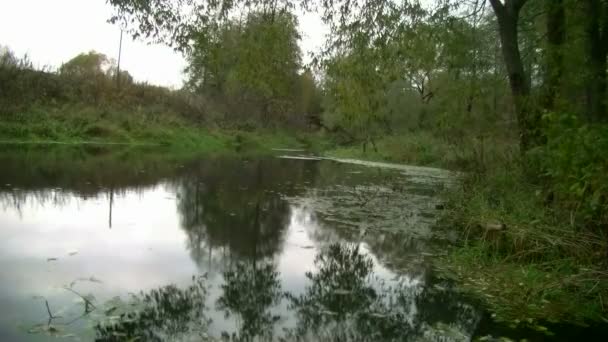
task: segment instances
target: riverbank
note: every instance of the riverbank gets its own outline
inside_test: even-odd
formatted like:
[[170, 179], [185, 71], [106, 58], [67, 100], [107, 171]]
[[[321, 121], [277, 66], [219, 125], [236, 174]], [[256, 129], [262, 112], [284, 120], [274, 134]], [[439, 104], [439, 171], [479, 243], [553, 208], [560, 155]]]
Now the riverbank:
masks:
[[459, 280], [462, 289], [484, 300], [497, 319], [515, 325], [524, 324], [543, 329], [542, 322], [567, 322], [581, 324], [596, 322], [608, 322], [608, 275], [605, 254], [608, 246], [604, 237], [590, 229], [582, 227], [569, 217], [571, 213], [563, 212], [561, 203], [554, 203], [540, 185], [531, 183], [524, 176], [517, 161], [505, 162], [487, 169], [483, 174], [470, 174], [464, 179], [461, 187], [445, 195], [446, 209], [440, 224], [440, 229], [455, 230], [461, 235], [457, 245], [451, 248], [447, 256], [437, 260], [437, 267], [442, 273], [450, 275]]
[[0, 143], [86, 144], [159, 145], [183, 149], [195, 149], [200, 151], [219, 152], [242, 148], [254, 150], [269, 150], [276, 148], [306, 149], [328, 157], [390, 162], [468, 171], [476, 165], [494, 157], [512, 153], [511, 143], [489, 144], [479, 138], [459, 139], [458, 143], [449, 142], [430, 131], [418, 131], [381, 137], [375, 141], [375, 150], [369, 143], [365, 152], [360, 144], [343, 145], [335, 141], [333, 135], [293, 129], [234, 129], [186, 119], [180, 115], [158, 111], [154, 107], [129, 110], [118, 108], [75, 105], [41, 106], [33, 105], [26, 110], [0, 120]]
[[[439, 271], [460, 281], [462, 289], [484, 300], [498, 319], [514, 324], [536, 324], [543, 321], [568, 321], [578, 323], [608, 320], [608, 276], [605, 265], [606, 240], [599, 235], [583, 231], [562, 212], [558, 203], [548, 203], [547, 193], [542, 185], [530, 183], [524, 175], [515, 142], [506, 140], [473, 138], [461, 140], [458, 144], [448, 142], [434, 134], [424, 131], [396, 136], [386, 136], [376, 141], [376, 149], [370, 146], [364, 152], [360, 145], [341, 146], [333, 142], [330, 135], [272, 130], [243, 131], [204, 127], [169, 115], [156, 116], [146, 111], [128, 115], [119, 111], [94, 111], [84, 108], [65, 108], [61, 110], [45, 111], [38, 109], [9, 121], [0, 121], [0, 141], [13, 143], [86, 145], [95, 144], [168, 147], [170, 153], [191, 152], [227, 153], [237, 151], [270, 151], [274, 148], [291, 148], [312, 150], [324, 156], [437, 167], [466, 172], [461, 184], [444, 193], [445, 208], [439, 228], [457, 232], [460, 238], [447, 255], [435, 261]], [[27, 122], [19, 117], [28, 117]]]
[[186, 120], [176, 115], [159, 115], [148, 109], [128, 112], [115, 109], [104, 109], [82, 106], [63, 106], [55, 108], [34, 107], [25, 112], [14, 116], [8, 120], [0, 120], [0, 142], [16, 144], [69, 144], [73, 145], [96, 144], [167, 146], [176, 149], [186, 149], [201, 152], [225, 152], [237, 149], [266, 150], [279, 147], [284, 148], [304, 147], [310, 140], [307, 133], [297, 133], [278, 130], [262, 130], [250, 131], [223, 129], [201, 123], [197, 124]]
[[[556, 183], [547, 178], [541, 180], [525, 174], [524, 169], [530, 165], [530, 157], [524, 163], [515, 142], [493, 138], [463, 140], [459, 145], [449, 144], [436, 136], [422, 132], [399, 137], [385, 137], [377, 143], [378, 151], [364, 151], [355, 147], [335, 149], [326, 153], [333, 156], [431, 166], [464, 171], [460, 185], [446, 190], [443, 194], [445, 205], [438, 229], [457, 233], [458, 239], [445, 256], [436, 259], [435, 264], [439, 272], [458, 281], [462, 290], [482, 300], [494, 314], [494, 318], [516, 326], [521, 324], [543, 331], [546, 322], [566, 322], [578, 324], [608, 323], [608, 283], [607, 260], [608, 242], [600, 231], [592, 227], [593, 223], [570, 208], [567, 198], [558, 198], [558, 189], [569, 183]], [[585, 144], [571, 143], [571, 147], [551, 146], [540, 152], [545, 154], [570, 152], [581, 157], [584, 152], [575, 152]], [[568, 169], [570, 161], [554, 167], [559, 171]], [[586, 204], [582, 196], [578, 201], [581, 208]], [[592, 159], [581, 165], [594, 165]]]
[[567, 202], [553, 197], [555, 184], [532, 180], [524, 174], [524, 164], [514, 142], [472, 140], [467, 147], [450, 145], [431, 135], [414, 134], [409, 136], [384, 138], [377, 143], [378, 151], [363, 151], [354, 147], [336, 149], [327, 153], [333, 156], [405, 163], [465, 170], [460, 185], [445, 191], [443, 195], [445, 204], [442, 217], [436, 229], [457, 233], [458, 238], [447, 254], [435, 260], [435, 266], [439, 273], [458, 281], [461, 290], [481, 299], [493, 314], [494, 319], [516, 327], [522, 325], [551, 335], [550, 322], [565, 322], [583, 325], [608, 322], [608, 273], [606, 269], [606, 254], [608, 243], [601, 233], [591, 228], [567, 210]]

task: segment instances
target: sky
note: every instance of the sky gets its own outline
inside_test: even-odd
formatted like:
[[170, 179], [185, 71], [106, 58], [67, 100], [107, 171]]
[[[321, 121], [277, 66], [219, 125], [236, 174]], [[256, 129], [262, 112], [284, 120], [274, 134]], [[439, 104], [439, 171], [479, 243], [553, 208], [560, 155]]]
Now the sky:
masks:
[[[0, 0], [0, 45], [7, 46], [19, 56], [28, 55], [37, 68], [47, 67], [56, 68], [80, 53], [94, 50], [117, 60], [120, 35], [120, 28], [106, 22], [113, 12], [111, 5], [106, 4], [106, 0]], [[165, 45], [150, 45], [141, 41], [133, 41], [126, 33], [123, 38], [121, 69], [126, 70], [138, 81], [145, 81], [153, 84], [177, 88], [183, 84], [184, 77], [183, 73], [186, 63], [183, 57]], [[303, 36], [301, 44], [304, 54], [304, 62], [308, 62], [308, 52], [316, 50], [321, 46], [326, 29], [318, 16], [311, 14], [300, 16], [300, 30]]]

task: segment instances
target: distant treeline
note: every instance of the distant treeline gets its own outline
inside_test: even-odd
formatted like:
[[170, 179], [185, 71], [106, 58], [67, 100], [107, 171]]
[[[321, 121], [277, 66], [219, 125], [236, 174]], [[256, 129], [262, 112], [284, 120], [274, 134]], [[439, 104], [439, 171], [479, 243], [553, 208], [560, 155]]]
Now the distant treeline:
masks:
[[[209, 65], [202, 66], [193, 61], [203, 59], [210, 64], [206, 56], [195, 53], [191, 55], [191, 64], [188, 70], [189, 80], [183, 88], [176, 90], [137, 81], [125, 70], [119, 71], [115, 61], [96, 51], [79, 54], [55, 70], [48, 68], [35, 68], [28, 56], [18, 57], [9, 49], [0, 47], [0, 120], [28, 122], [27, 112], [34, 107], [50, 109], [68, 105], [75, 105], [95, 109], [91, 112], [143, 112], [165, 122], [167, 117], [177, 118], [193, 125], [216, 126], [223, 128], [248, 130], [257, 128], [284, 127], [310, 128], [310, 113], [318, 114], [320, 110], [320, 95], [313, 76], [309, 70], [303, 70], [300, 61], [300, 52], [295, 37], [287, 53], [291, 55], [289, 63], [277, 62], [286, 66], [289, 70], [277, 70], [271, 61], [276, 54], [275, 47], [269, 46], [265, 56], [254, 66], [246, 56], [239, 56], [245, 36], [250, 35], [242, 26], [227, 28], [241, 43], [230, 46], [217, 46], [217, 55], [223, 59], [214, 61], [216, 67], [212, 71]], [[262, 21], [257, 29], [269, 30]], [[290, 34], [297, 35], [295, 27]]]
[[39, 69], [35, 68], [27, 56], [18, 59], [8, 48], [0, 49], [0, 117], [4, 119], [16, 119], [34, 106], [58, 106], [75, 103], [99, 107], [136, 110], [142, 107], [153, 108], [160, 112], [171, 112], [193, 120], [201, 120], [203, 116], [202, 109], [197, 106], [196, 99], [186, 92], [134, 81], [133, 77], [126, 71], [121, 71], [118, 79], [116, 64], [104, 55], [93, 51], [78, 55], [53, 72], [47, 68]]

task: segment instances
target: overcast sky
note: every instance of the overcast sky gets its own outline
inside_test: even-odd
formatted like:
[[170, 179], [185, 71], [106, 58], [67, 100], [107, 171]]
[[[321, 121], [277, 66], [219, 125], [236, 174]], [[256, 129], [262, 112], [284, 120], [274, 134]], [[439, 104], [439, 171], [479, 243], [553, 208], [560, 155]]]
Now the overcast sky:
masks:
[[[80, 53], [94, 50], [105, 54], [111, 58], [117, 58], [120, 32], [117, 27], [106, 22], [112, 13], [112, 8], [103, 0], [0, 0], [0, 45], [7, 46], [20, 56], [27, 53], [37, 67], [49, 66], [55, 68]], [[137, 81], [147, 81], [154, 84], [175, 87], [180, 87], [183, 81], [184, 58], [170, 48], [160, 45], [148, 45], [144, 42], [136, 41], [125, 35], [123, 39], [123, 48], [121, 68], [129, 71]], [[324, 31], [323, 26], [319, 18], [313, 15], [300, 16], [300, 28], [303, 35], [302, 48], [307, 62], [307, 52], [318, 48], [322, 43]]]

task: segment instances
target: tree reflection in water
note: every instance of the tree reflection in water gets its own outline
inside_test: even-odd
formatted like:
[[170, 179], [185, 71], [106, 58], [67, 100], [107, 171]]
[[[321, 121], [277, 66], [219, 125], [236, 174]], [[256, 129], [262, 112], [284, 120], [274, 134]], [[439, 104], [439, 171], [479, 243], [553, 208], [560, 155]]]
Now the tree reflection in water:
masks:
[[226, 269], [233, 261], [270, 258], [274, 257], [281, 249], [290, 214], [289, 203], [283, 199], [282, 194], [296, 192], [295, 185], [307, 177], [313, 177], [312, 173], [305, 173], [300, 168], [284, 167], [281, 160], [254, 160], [244, 164], [238, 160], [225, 160], [202, 165], [177, 183], [178, 210], [182, 227], [188, 236], [188, 247], [194, 260], [204, 269], [217, 268]]
[[360, 252], [358, 245], [346, 244], [332, 244], [315, 257], [316, 272], [307, 272], [306, 277], [310, 280], [310, 284], [301, 296], [287, 295], [291, 302], [290, 306], [297, 314], [297, 327], [289, 333], [289, 337], [296, 340], [367, 341], [390, 340], [404, 340], [417, 330], [412, 321], [410, 309], [413, 300], [406, 288], [392, 288], [384, 285], [382, 281], [374, 277], [372, 259]]
[[[414, 281], [395, 283], [390, 286], [374, 275], [372, 259], [360, 251], [357, 244], [332, 244], [318, 253], [315, 259], [315, 271], [306, 273], [309, 283], [302, 294], [282, 293], [280, 275], [271, 259], [237, 262], [228, 270], [223, 273], [224, 282], [221, 286], [222, 293], [215, 303], [217, 309], [223, 311], [227, 319], [233, 319], [237, 324], [237, 330], [224, 333], [222, 339], [233, 341], [262, 341], [281, 340], [304, 341], [400, 341], [423, 336], [434, 341], [438, 335], [428, 331], [432, 324], [442, 321], [446, 322], [463, 321], [474, 324], [459, 312], [450, 310], [453, 315], [437, 317], [431, 312], [443, 303], [436, 303], [434, 291], [423, 289], [422, 284]], [[205, 313], [207, 294], [204, 284], [205, 278], [196, 278], [194, 284], [184, 290], [171, 285], [143, 295], [141, 308], [137, 312], [121, 315], [117, 322], [97, 326], [98, 341], [121, 341], [139, 338], [146, 341], [177, 340], [203, 340], [208, 338], [207, 333], [211, 322]], [[277, 334], [278, 329], [288, 316], [295, 318], [295, 325]], [[289, 312], [278, 314], [282, 299], [286, 301]], [[438, 300], [452, 302], [456, 299], [439, 295]], [[428, 311], [432, 314], [421, 314], [417, 310]], [[470, 326], [461, 331], [472, 331]]]
[[130, 305], [138, 308], [129, 312], [125, 312], [114, 318], [110, 316], [116, 311], [123, 309], [115, 306], [106, 309], [105, 313], [109, 316], [109, 322], [96, 324], [96, 341], [168, 341], [191, 340], [195, 337], [199, 340], [208, 340], [207, 332], [210, 321], [206, 316], [206, 308], [205, 301], [207, 297], [207, 291], [204, 283], [205, 277], [193, 277], [193, 284], [184, 289], [171, 285], [156, 289], [137, 297]]
[[225, 283], [221, 286], [223, 293], [217, 302], [217, 307], [225, 312], [227, 318], [236, 316], [239, 330], [228, 336], [234, 341], [250, 341], [258, 338], [264, 341], [273, 340], [275, 323], [282, 318], [278, 315], [272, 313], [270, 309], [280, 303], [282, 296], [279, 275], [274, 264], [268, 262], [258, 266], [254, 263], [239, 263], [231, 270], [224, 273]]

